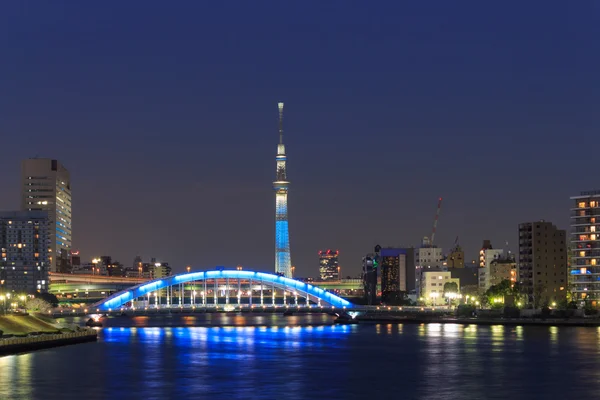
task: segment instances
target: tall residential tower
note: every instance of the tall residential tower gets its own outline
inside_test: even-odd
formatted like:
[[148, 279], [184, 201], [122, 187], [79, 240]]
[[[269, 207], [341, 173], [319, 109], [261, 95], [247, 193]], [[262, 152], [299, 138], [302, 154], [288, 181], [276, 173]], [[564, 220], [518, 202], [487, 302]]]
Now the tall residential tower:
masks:
[[571, 261], [569, 270], [570, 284], [570, 289], [573, 295], [573, 300], [582, 300], [589, 301], [591, 305], [596, 306], [600, 298], [600, 190], [583, 191], [577, 196], [571, 197], [571, 230], [570, 235]]
[[292, 278], [292, 273], [289, 238], [287, 201], [289, 181], [287, 181], [286, 168], [286, 159], [285, 146], [283, 142], [283, 114], [284, 102], [278, 103], [279, 115], [279, 141], [276, 159], [276, 180], [273, 185], [276, 195], [276, 210], [275, 233], [275, 272], [283, 274], [284, 277]]
[[52, 272], [68, 272], [68, 260], [71, 247], [71, 188], [69, 171], [60, 163], [56, 160], [43, 158], [35, 158], [22, 161], [21, 211], [46, 211], [52, 228], [50, 236], [51, 243], [50, 252], [50, 267]]

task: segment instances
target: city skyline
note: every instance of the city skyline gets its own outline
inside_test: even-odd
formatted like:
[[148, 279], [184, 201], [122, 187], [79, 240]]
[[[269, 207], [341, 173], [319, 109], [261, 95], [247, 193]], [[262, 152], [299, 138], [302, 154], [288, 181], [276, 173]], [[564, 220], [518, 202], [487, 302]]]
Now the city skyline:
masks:
[[[15, 210], [19, 204], [19, 162], [36, 155], [60, 160], [71, 173], [76, 204], [73, 210], [74, 247], [90, 257], [109, 254], [127, 266], [137, 254], [169, 261], [178, 272], [188, 264], [198, 268], [240, 264], [253, 269], [273, 271], [273, 203], [272, 198], [273, 102], [285, 98], [291, 134], [287, 140], [293, 161], [288, 170], [294, 177], [290, 200], [290, 228], [297, 276], [316, 275], [317, 250], [327, 245], [340, 250], [344, 276], [359, 274], [361, 256], [375, 245], [412, 246], [430, 234], [438, 196], [445, 198], [435, 240], [447, 252], [458, 235], [467, 261], [476, 258], [482, 239], [489, 239], [499, 248], [517, 249], [518, 223], [544, 219], [568, 230], [570, 195], [598, 188], [584, 175], [572, 174], [568, 167], [579, 150], [571, 135], [591, 137], [600, 127], [593, 113], [593, 85], [598, 57], [592, 38], [598, 30], [585, 3], [571, 6], [572, 18], [562, 19], [562, 8], [551, 2], [540, 8], [530, 4], [521, 5], [517, 14], [509, 7], [482, 5], [454, 9], [440, 3], [443, 12], [435, 13], [423, 5], [387, 5], [377, 9], [347, 9], [336, 19], [339, 8], [324, 5], [319, 15], [287, 5], [253, 7], [240, 13], [256, 18], [252, 21], [227, 13], [225, 6], [175, 5], [165, 13], [180, 18], [176, 27], [157, 17], [166, 11], [152, 4], [143, 10], [124, 4], [119, 14], [89, 5], [53, 7], [28, 14], [18, 5], [3, 5], [2, 25], [16, 34], [0, 45], [9, 62], [0, 66], [0, 72], [11, 78], [3, 83], [1, 131], [10, 136], [14, 150], [0, 160], [0, 178], [5, 182], [0, 210]], [[256, 68], [240, 67], [237, 58], [224, 50], [232, 48], [254, 57]], [[299, 33], [272, 34], [284, 23], [292, 24]], [[146, 39], [128, 29], [136, 14], [133, 26], [152, 33]], [[483, 25], [475, 16], [483, 12], [495, 15]], [[578, 160], [581, 170], [591, 169], [593, 160]], [[51, 26], [40, 22], [49, 18], [62, 22]], [[202, 57], [186, 50], [200, 46]], [[273, 14], [285, 15], [282, 22], [274, 22]], [[437, 44], [430, 43], [423, 31], [437, 39]]]

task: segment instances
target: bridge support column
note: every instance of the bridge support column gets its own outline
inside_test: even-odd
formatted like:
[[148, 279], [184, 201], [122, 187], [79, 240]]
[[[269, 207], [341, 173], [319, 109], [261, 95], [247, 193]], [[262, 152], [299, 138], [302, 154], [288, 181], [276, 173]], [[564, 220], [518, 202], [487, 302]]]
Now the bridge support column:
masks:
[[272, 285], [272, 305], [275, 306], [275, 300], [276, 296], [275, 287], [276, 286]]
[[215, 307], [218, 307], [218, 283], [216, 277], [214, 280], [214, 303]]
[[229, 283], [229, 278], [226, 278], [226, 304], [229, 304], [229, 292], [230, 288]]

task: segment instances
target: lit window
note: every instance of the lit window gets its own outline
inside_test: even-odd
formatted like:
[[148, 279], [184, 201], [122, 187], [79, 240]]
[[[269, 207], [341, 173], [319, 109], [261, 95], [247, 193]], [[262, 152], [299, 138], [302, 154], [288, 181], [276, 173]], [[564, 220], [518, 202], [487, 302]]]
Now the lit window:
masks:
[[596, 201], [590, 201], [590, 207], [596, 207], [598, 206], [598, 202]]
[[580, 269], [580, 274], [586, 274], [587, 272], [587, 268], [583, 267], [581, 268]]
[[586, 207], [586, 203], [584, 202], [579, 202], [578, 207], [580, 208], [584, 208]]
[[580, 251], [579, 254], [580, 257], [585, 257], [585, 251]]
[[590, 229], [591, 232], [596, 232], [596, 227], [595, 226], [591, 226]]
[[596, 240], [596, 234], [591, 234], [590, 237], [591, 240]]
[[592, 223], [596, 223], [596, 219], [597, 218], [593, 217], [591, 218], [590, 219], [591, 224]]
[[595, 259], [591, 259], [591, 265], [597, 265], [597, 260]]

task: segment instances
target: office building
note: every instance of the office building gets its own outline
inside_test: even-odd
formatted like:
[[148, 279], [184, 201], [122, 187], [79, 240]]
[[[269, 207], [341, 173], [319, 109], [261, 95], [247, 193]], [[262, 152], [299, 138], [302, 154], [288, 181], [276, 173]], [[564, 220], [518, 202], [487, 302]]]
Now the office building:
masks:
[[379, 253], [380, 257], [381, 291], [381, 302], [385, 304], [395, 304], [400, 303], [405, 295], [415, 289], [415, 277], [414, 248], [381, 248]]
[[567, 279], [567, 273], [566, 234], [564, 230], [560, 230], [551, 223], [543, 221], [524, 223], [519, 225], [519, 243], [518, 278], [521, 288], [527, 295], [527, 301], [536, 308], [566, 299]]
[[333, 251], [329, 249], [327, 250], [319, 251], [319, 276], [322, 281], [331, 280], [340, 280], [340, 268], [338, 259], [339, 251]]
[[600, 274], [600, 190], [582, 192], [577, 196], [571, 197], [572, 206], [571, 211], [570, 253], [569, 274], [571, 291], [575, 300], [585, 300], [596, 306], [600, 296], [600, 282], [597, 278]]
[[499, 258], [503, 256], [505, 250], [501, 249], [493, 249], [490, 240], [484, 240], [483, 245], [479, 253], [479, 289], [482, 294], [489, 289], [491, 285], [490, 277], [491, 277], [490, 265], [492, 261]]
[[444, 284], [452, 282], [456, 283], [458, 288], [460, 288], [460, 280], [452, 277], [450, 271], [443, 271], [439, 270], [437, 271], [429, 270], [422, 272], [420, 295], [421, 301], [427, 304], [438, 305], [442, 305], [446, 303], [444, 296]]
[[1, 251], [0, 272], [0, 292], [14, 292], [18, 294], [26, 294], [38, 292], [46, 292], [48, 288], [48, 275], [50, 264], [52, 226], [47, 212], [39, 211], [17, 211], [13, 212], [0, 212], [0, 247]]
[[47, 211], [50, 224], [54, 227], [51, 233], [51, 271], [62, 272], [70, 272], [69, 263], [69, 253], [71, 249], [72, 231], [71, 224], [72, 220], [71, 211], [71, 190], [70, 175], [67, 169], [56, 160], [43, 158], [26, 159], [22, 163], [21, 179], [22, 183], [21, 202], [21, 211]]

